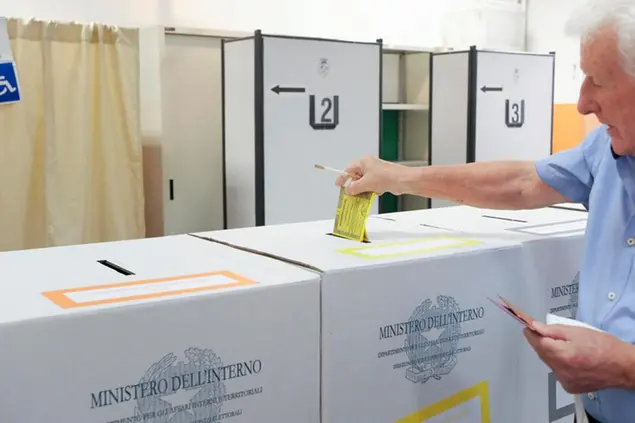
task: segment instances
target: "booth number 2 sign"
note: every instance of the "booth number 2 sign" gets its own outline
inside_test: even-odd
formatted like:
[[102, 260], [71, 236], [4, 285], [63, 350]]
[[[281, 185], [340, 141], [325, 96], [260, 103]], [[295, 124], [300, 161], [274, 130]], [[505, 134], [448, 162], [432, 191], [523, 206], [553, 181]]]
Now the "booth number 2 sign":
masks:
[[[339, 96], [335, 95], [331, 97], [324, 97], [318, 101], [315, 95], [309, 95], [309, 122], [311, 127], [316, 130], [332, 130], [336, 128], [339, 122]], [[319, 101], [319, 105], [315, 104]], [[316, 111], [317, 108], [320, 111]]]
[[[318, 96], [311, 94], [308, 99], [309, 100], [308, 109], [308, 121], [310, 126], [315, 130], [335, 130], [339, 123], [339, 95], [325, 96]], [[301, 87], [283, 87], [276, 85], [271, 90], [277, 94], [286, 93], [305, 93], [306, 89]]]

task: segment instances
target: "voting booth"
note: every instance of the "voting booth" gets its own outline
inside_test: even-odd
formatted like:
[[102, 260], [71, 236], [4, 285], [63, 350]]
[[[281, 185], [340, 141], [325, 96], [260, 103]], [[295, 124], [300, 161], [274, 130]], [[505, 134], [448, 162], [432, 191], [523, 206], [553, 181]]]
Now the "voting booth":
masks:
[[0, 344], [3, 348], [0, 364], [0, 422], [125, 423], [129, 422], [278, 422], [287, 421], [319, 423], [319, 277], [314, 273], [271, 259], [184, 235], [169, 237], [14, 252], [0, 254], [0, 278], [12, 286], [0, 298]]
[[504, 316], [487, 298], [499, 295], [510, 296], [516, 287], [509, 281], [518, 280], [522, 259], [521, 248], [506, 241], [459, 235], [448, 231], [391, 221], [370, 216], [367, 223], [368, 242], [357, 242], [330, 235], [334, 222], [329, 220], [201, 233], [195, 235], [308, 268], [321, 275], [322, 340], [321, 347], [322, 421], [332, 423], [368, 422], [377, 423], [389, 422], [410, 423], [428, 421], [517, 422], [520, 393], [518, 358], [522, 344], [522, 335], [517, 322]]
[[[506, 298], [537, 320], [545, 322], [547, 313], [575, 320], [578, 300], [578, 280], [587, 218], [587, 214], [575, 209], [553, 208], [514, 211], [492, 210], [461, 206], [382, 215], [382, 218], [457, 232], [466, 237], [483, 237], [494, 240], [501, 240], [522, 245], [523, 253], [523, 265], [517, 269], [515, 278], [508, 280], [509, 288], [515, 288], [513, 296]], [[548, 367], [541, 362], [529, 344], [522, 342], [523, 352], [520, 359], [522, 399], [516, 421], [527, 423], [571, 423], [574, 411], [573, 396], [566, 393]]]
[[[456, 51], [431, 54], [430, 119], [429, 159], [431, 165], [442, 165], [501, 160], [535, 160], [545, 158], [551, 154], [554, 87], [555, 54], [544, 54], [479, 50], [473, 47], [466, 51]], [[453, 204], [443, 200], [431, 200], [431, 207], [447, 206]]]
[[365, 155], [379, 155], [381, 114], [382, 42], [354, 42], [263, 34], [257, 30], [253, 37], [224, 41], [222, 48], [224, 142], [225, 228], [247, 227], [324, 219], [331, 217], [338, 197], [332, 194], [334, 175], [315, 170], [314, 165], [320, 164], [342, 169], [351, 161]]

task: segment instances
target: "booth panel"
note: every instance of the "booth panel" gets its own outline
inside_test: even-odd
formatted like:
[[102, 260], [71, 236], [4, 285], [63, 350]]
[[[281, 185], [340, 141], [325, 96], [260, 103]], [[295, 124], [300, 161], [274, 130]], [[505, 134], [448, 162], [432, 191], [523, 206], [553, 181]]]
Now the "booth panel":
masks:
[[[264, 125], [264, 225], [280, 224], [333, 218], [336, 209], [339, 193], [333, 174], [316, 170], [313, 164], [321, 164], [342, 169], [351, 161], [365, 155], [379, 155], [381, 104], [381, 45], [377, 43], [363, 43], [263, 35]], [[377, 213], [377, 202], [374, 203], [372, 213]]]
[[[224, 225], [222, 131], [222, 94], [221, 40], [213, 37], [173, 34], [165, 34], [165, 54], [162, 66], [162, 99], [163, 115], [162, 126], [163, 132], [161, 145], [144, 146], [144, 161], [156, 162], [157, 173], [145, 178], [145, 183], [156, 184], [165, 178], [163, 213], [153, 206], [148, 212], [159, 227], [153, 225], [151, 236], [180, 234], [213, 229], [222, 229]], [[146, 154], [146, 148], [151, 154]]]
[[[430, 164], [435, 165], [441, 165], [465, 163], [467, 159], [469, 100], [469, 52], [458, 52], [454, 53], [432, 54], [431, 77], [431, 108], [430, 123], [431, 127], [430, 148]], [[431, 207], [440, 207], [454, 204], [453, 203], [442, 200], [431, 200]]]
[[553, 87], [554, 55], [527, 54], [480, 51], [477, 54], [476, 99], [475, 162], [501, 160], [538, 160], [551, 155], [553, 99]]
[[256, 222], [256, 177], [255, 130], [256, 122], [254, 110], [255, 106], [255, 44], [254, 39], [245, 39], [223, 43], [223, 96], [224, 132], [223, 137], [224, 159], [225, 193], [225, 210], [226, 228], [232, 228], [254, 226]]

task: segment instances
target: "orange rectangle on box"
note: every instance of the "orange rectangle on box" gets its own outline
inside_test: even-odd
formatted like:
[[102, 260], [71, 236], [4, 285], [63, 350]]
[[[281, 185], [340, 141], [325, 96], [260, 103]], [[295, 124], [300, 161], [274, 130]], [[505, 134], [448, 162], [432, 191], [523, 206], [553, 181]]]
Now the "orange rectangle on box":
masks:
[[252, 285], [258, 282], [229, 271], [216, 271], [211, 272], [179, 276], [116, 283], [43, 292], [42, 295], [61, 307], [67, 309], [125, 302], [172, 296]]

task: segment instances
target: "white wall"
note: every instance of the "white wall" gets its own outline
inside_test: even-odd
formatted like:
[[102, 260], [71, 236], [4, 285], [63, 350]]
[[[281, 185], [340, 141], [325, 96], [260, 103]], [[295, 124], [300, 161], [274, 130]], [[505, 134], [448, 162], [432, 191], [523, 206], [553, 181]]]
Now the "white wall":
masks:
[[[163, 22], [169, 16], [170, 0], [85, 0], [81, 1], [73, 0], [30, 0], [10, 1], [4, 0], [2, 4], [2, 15], [6, 17], [33, 18], [66, 21], [92, 21], [125, 26], [134, 26], [158, 24]], [[181, 0], [172, 0], [176, 2]]]
[[200, 0], [62, 0], [22, 0], [18, 2], [4, 1], [2, 15], [9, 17], [33, 17], [56, 20], [96, 21], [120, 25], [150, 25], [157, 24], [181, 27], [208, 28], [251, 32], [257, 28], [266, 32], [372, 41], [382, 37], [386, 43], [404, 45], [435, 46], [441, 44], [441, 17], [448, 3], [431, 0], [393, 0], [389, 2], [377, 0], [323, 0], [319, 2], [292, 0], [224, 0], [220, 1]]
[[[264, 32], [370, 41], [382, 38], [386, 44], [404, 46], [435, 47], [445, 45], [454, 47], [458, 40], [473, 40], [484, 47], [516, 45], [518, 41], [518, 29], [523, 27], [508, 13], [498, 18], [491, 13], [501, 13], [499, 9], [507, 3], [512, 7], [519, 0], [452, 0], [444, 2], [433, 0], [322, 0], [318, 2], [305, 0], [84, 0], [23, 0], [3, 3], [2, 15], [9, 17], [30, 17], [67, 21], [93, 21], [126, 26], [160, 25], [250, 32], [260, 28]], [[444, 17], [450, 11], [467, 8], [476, 10], [474, 17], [470, 16], [471, 24], [458, 26], [444, 25]], [[460, 35], [454, 36], [446, 32], [460, 31]], [[505, 37], [512, 37], [512, 41], [506, 41]]]
[[232, 0], [220, 1], [198, 0], [172, 0], [173, 21], [175, 25], [249, 31], [259, 28], [266, 32], [279, 32], [307, 36], [317, 36], [355, 40], [373, 41], [380, 37], [388, 44], [433, 46], [440, 45], [441, 37], [440, 18], [449, 3], [432, 0], [322, 0], [318, 2], [294, 0]]
[[473, 45], [484, 49], [522, 51], [526, 50], [525, 39], [526, 31], [525, 12], [526, 4], [525, 0], [452, 0], [451, 3], [456, 5], [453, 9], [448, 11], [444, 17], [443, 36], [444, 46], [460, 49], [468, 48]]
[[565, 36], [564, 29], [566, 21], [576, 4], [579, 4], [579, 0], [528, 0], [527, 9], [527, 49], [531, 51], [556, 51], [555, 103], [576, 103], [582, 78], [579, 68], [579, 42], [577, 38]]

